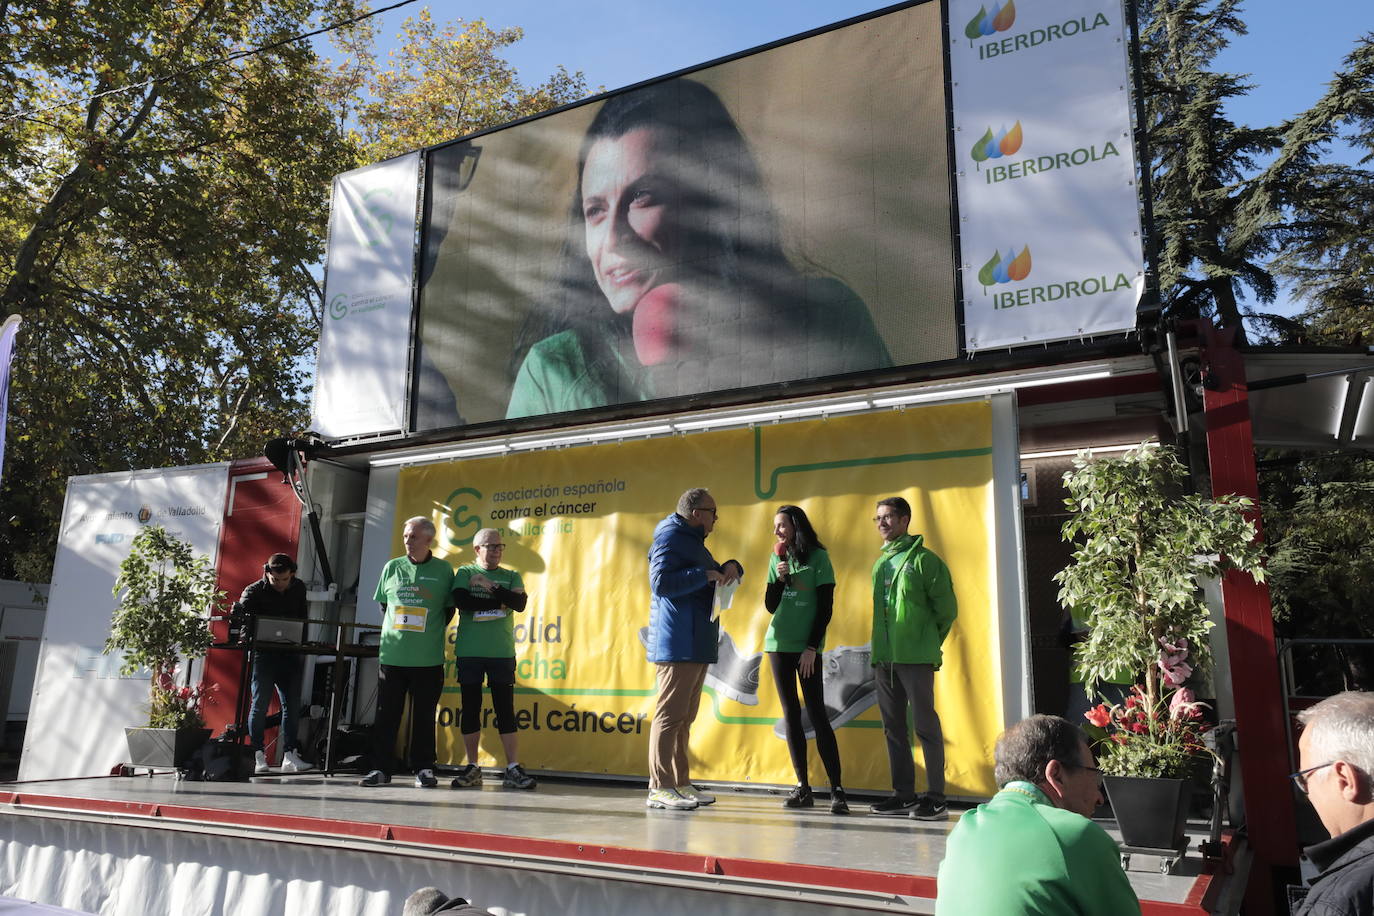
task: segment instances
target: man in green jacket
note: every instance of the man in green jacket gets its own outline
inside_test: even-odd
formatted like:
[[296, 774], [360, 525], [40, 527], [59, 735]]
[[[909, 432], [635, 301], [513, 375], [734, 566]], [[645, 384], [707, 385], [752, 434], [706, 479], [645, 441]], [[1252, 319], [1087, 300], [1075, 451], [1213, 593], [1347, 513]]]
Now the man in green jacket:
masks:
[[[944, 755], [942, 726], [934, 705], [934, 674], [942, 662], [941, 647], [958, 614], [949, 570], [939, 556], [923, 546], [923, 537], [908, 533], [912, 515], [909, 503], [901, 496], [879, 500], [874, 521], [885, 545], [872, 570], [873, 616], [871, 661], [889, 758], [894, 796], [871, 806], [871, 814], [934, 821], [948, 818], [944, 792]], [[913, 712], [917, 737], [921, 743], [927, 775], [928, 792], [918, 797], [915, 788], [915, 771], [907, 722], [909, 706]]]
[[1129, 916], [1141, 913], [1138, 900], [1121, 866], [1119, 850], [1114, 840], [1088, 817], [1100, 802], [1100, 775], [1082, 731], [1058, 716], [1035, 715], [1011, 727], [998, 740], [995, 751], [995, 778], [1001, 790], [991, 801], [965, 813], [949, 834], [945, 857], [938, 870], [937, 916], [1017, 916], [1022, 913], [1046, 916]]

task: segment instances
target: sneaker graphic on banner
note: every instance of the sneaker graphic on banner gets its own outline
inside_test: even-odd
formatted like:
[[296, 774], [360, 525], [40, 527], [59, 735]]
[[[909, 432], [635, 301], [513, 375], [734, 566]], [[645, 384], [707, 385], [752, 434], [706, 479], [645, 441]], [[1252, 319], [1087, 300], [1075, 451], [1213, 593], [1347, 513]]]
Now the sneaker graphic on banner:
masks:
[[[877, 693], [870, 664], [871, 648], [867, 645], [859, 647], [841, 647], [822, 653], [823, 689], [827, 718], [832, 728], [837, 728], [857, 717], [877, 702]], [[815, 739], [815, 732], [808, 707], [802, 709], [803, 732], [807, 740]], [[773, 729], [775, 737], [786, 740], [786, 724], [784, 719], [778, 719]]]
[[[718, 661], [707, 668], [706, 684], [721, 695], [744, 705], [758, 705], [758, 692], [762, 652], [746, 656], [739, 654], [731, 636], [721, 628], [718, 643]], [[649, 650], [649, 627], [642, 627], [638, 632], [639, 638], [646, 651], [646, 658]]]

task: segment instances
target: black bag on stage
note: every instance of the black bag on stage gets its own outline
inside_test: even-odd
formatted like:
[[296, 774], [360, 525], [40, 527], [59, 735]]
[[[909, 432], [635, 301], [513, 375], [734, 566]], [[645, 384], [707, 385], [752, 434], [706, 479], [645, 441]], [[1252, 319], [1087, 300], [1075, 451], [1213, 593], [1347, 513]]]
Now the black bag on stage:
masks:
[[180, 779], [195, 781], [248, 781], [253, 772], [253, 755], [248, 747], [222, 735], [208, 741], [177, 774]]

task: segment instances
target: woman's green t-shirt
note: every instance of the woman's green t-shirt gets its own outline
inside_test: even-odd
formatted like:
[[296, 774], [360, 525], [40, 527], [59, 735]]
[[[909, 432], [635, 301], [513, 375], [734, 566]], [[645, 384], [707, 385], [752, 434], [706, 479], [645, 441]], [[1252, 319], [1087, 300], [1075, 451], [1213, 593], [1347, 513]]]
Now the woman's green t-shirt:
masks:
[[[765, 639], [764, 651], [801, 652], [806, 649], [817, 610], [817, 588], [823, 585], [836, 583], [827, 550], [817, 548], [811, 551], [804, 565], [792, 553], [787, 556], [790, 569], [789, 584], [784, 588], [781, 601], [771, 620]], [[767, 565], [769, 570], [768, 584], [778, 581], [776, 556], [771, 556]], [[814, 647], [820, 651], [824, 645]]]

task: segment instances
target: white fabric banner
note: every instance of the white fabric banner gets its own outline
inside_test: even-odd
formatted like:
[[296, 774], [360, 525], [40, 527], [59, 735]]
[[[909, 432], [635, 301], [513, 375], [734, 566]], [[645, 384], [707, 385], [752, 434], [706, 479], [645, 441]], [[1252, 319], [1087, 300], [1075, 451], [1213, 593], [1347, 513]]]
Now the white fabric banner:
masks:
[[188, 542], [197, 554], [215, 561], [225, 502], [228, 464], [217, 464], [77, 477], [69, 479], [19, 775], [24, 780], [102, 775], [129, 758], [123, 728], [148, 724], [149, 678], [146, 672], [129, 678], [119, 675], [120, 657], [102, 655], [115, 603], [113, 583], [134, 536], [146, 525], [159, 524]]
[[[322, 913], [352, 916], [400, 916], [407, 896], [423, 887], [437, 887], [447, 896], [464, 898], [496, 916], [644, 916], [864, 916], [873, 912], [872, 894], [863, 908], [846, 906], [833, 895], [799, 889], [783, 899], [752, 894], [758, 881], [733, 888], [728, 880], [708, 889], [700, 879], [673, 882], [671, 872], [610, 867], [602, 878], [593, 862], [579, 874], [555, 860], [534, 868], [496, 853], [486, 862], [478, 856], [352, 839], [313, 838], [268, 831], [257, 836], [170, 829], [141, 820], [129, 824], [0, 813], [0, 888], [6, 893], [102, 916], [311, 916]], [[294, 809], [319, 814], [328, 804], [317, 783], [303, 786]], [[897, 912], [921, 912], [910, 905], [917, 898], [886, 898]], [[383, 791], [393, 799], [412, 793]]]
[[415, 152], [335, 177], [327, 258], [324, 311], [318, 354], [311, 429], [330, 439], [402, 430], [406, 399], [420, 154]]
[[1132, 135], [1127, 36], [1120, 0], [1061, 0], [1025, 3], [949, 0], [949, 18], [954, 130], [966, 347], [972, 351], [1083, 337], [1133, 328], [1144, 279], [1135, 157]]

